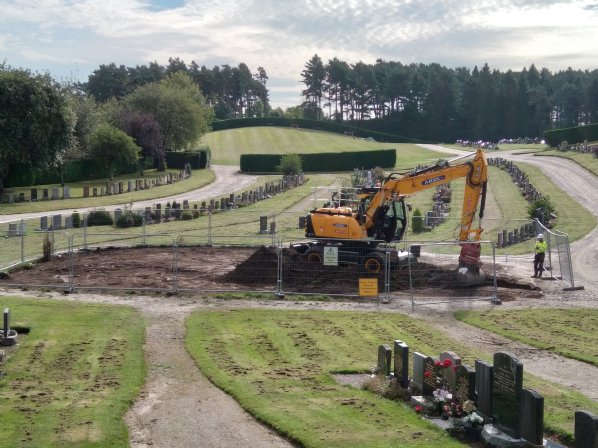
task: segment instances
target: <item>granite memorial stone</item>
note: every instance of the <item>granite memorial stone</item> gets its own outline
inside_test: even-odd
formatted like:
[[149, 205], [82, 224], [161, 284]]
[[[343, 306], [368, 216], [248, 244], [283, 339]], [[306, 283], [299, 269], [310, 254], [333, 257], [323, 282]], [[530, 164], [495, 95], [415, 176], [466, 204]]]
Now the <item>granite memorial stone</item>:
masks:
[[492, 415], [493, 423], [499, 430], [516, 439], [521, 437], [520, 423], [521, 417], [521, 401], [523, 377], [523, 365], [515, 356], [508, 353], [499, 352], [494, 354], [494, 372], [492, 398]]

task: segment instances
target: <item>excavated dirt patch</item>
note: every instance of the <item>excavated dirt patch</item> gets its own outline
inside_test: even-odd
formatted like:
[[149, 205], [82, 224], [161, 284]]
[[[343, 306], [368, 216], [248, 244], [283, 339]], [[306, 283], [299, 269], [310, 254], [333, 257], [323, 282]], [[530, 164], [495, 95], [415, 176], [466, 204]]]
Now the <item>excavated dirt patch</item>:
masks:
[[[270, 247], [218, 247], [196, 246], [192, 247], [178, 247], [176, 252], [170, 247], [132, 248], [120, 248], [112, 247], [74, 253], [72, 261], [65, 255], [54, 257], [51, 261], [38, 263], [27, 269], [21, 269], [10, 273], [8, 277], [0, 280], [0, 284], [18, 284], [64, 286], [68, 284], [72, 269], [74, 288], [98, 288], [168, 290], [175, 288], [202, 291], [233, 290], [276, 290], [279, 251]], [[356, 294], [359, 278], [369, 277], [378, 279], [379, 290], [384, 291], [384, 275], [367, 273], [355, 265], [325, 266], [308, 262], [294, 250], [286, 248], [281, 251], [282, 263], [282, 275], [284, 290], [311, 293]], [[441, 295], [447, 297], [486, 295], [491, 294], [493, 278], [488, 275], [483, 285], [464, 288], [457, 283], [455, 267], [436, 265], [427, 257], [425, 262], [420, 262], [411, 266], [411, 283], [407, 266], [393, 269], [390, 278], [390, 291], [406, 291], [412, 287], [415, 294], [426, 295]], [[522, 281], [498, 270], [496, 276], [501, 300], [508, 301], [523, 294], [528, 298], [540, 297], [541, 293], [531, 283]]]

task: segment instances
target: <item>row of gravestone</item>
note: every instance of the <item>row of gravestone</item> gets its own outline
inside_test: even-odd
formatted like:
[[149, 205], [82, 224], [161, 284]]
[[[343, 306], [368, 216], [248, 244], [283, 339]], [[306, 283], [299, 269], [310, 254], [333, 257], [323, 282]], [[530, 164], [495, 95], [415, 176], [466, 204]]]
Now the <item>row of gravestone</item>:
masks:
[[[190, 176], [184, 169], [178, 173], [171, 173], [151, 179], [144, 179], [128, 180], [126, 186], [124, 181], [106, 181], [106, 185], [101, 187], [91, 187], [88, 185], [83, 185], [83, 198], [120, 194], [128, 192], [138, 191], [169, 184], [186, 179]], [[60, 193], [60, 187], [43, 188], [38, 190], [37, 188], [31, 188], [29, 199], [27, 199], [24, 192], [20, 192], [18, 196], [11, 192], [5, 193], [4, 202], [11, 204], [17, 202], [45, 200], [52, 200], [67, 199], [71, 198], [69, 185], [62, 186], [62, 196]]]
[[[379, 373], [388, 376], [394, 376], [402, 388], [421, 391], [422, 400], [432, 400], [433, 393], [438, 387], [436, 376], [438, 362], [442, 363], [448, 360], [451, 367], [444, 370], [445, 380], [449, 392], [461, 403], [470, 400], [475, 403], [478, 414], [487, 422], [492, 422], [484, 426], [483, 437], [492, 444], [500, 440], [500, 444], [506, 446], [515, 446], [528, 444], [541, 446], [547, 442], [543, 439], [544, 425], [544, 398], [534, 390], [523, 388], [523, 364], [512, 354], [500, 352], [494, 354], [492, 365], [480, 360], [475, 360], [475, 369], [463, 364], [459, 356], [450, 351], [442, 352], [438, 359], [414, 351], [412, 358], [412, 375], [409, 379], [409, 347], [403, 341], [394, 340], [394, 358], [393, 351], [387, 344], [379, 345], [377, 369]], [[598, 417], [587, 411], [575, 411], [575, 448], [598, 448]], [[551, 446], [559, 446], [553, 442]]]

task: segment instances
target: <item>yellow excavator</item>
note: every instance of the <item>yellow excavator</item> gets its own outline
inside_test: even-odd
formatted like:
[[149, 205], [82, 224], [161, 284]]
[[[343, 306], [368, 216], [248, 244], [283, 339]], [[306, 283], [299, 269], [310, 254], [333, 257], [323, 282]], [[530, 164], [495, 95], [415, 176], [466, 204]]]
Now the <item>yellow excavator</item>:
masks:
[[[485, 154], [482, 149], [477, 149], [472, 160], [457, 164], [453, 162], [470, 157], [471, 153], [453, 160], [440, 162], [433, 166], [415, 170], [407, 175], [390, 174], [377, 188], [359, 188], [356, 192], [357, 201], [351, 205], [342, 194], [333, 195], [331, 203], [327, 206], [312, 210], [305, 220], [305, 236], [318, 239], [314, 241], [292, 244], [293, 248], [304, 255], [308, 261], [322, 262], [324, 248], [328, 246], [338, 246], [338, 262], [361, 264], [367, 272], [376, 273], [381, 271], [384, 265], [385, 243], [402, 240], [407, 224], [407, 216], [405, 208], [405, 197], [464, 177], [466, 183], [460, 224], [457, 239], [461, 242], [461, 251], [459, 259], [459, 273], [478, 274], [481, 265], [479, 240], [483, 231], [482, 227], [472, 228], [478, 206], [480, 222], [483, 216], [487, 182], [487, 162]], [[391, 251], [391, 264], [406, 264], [407, 258], [419, 255]]]

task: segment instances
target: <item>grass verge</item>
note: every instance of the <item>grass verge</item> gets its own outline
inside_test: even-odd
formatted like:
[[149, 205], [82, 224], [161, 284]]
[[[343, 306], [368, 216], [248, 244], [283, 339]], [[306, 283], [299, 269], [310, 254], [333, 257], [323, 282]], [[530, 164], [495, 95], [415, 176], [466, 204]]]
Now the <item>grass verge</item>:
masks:
[[574, 161], [587, 170], [598, 176], [598, 158], [594, 157], [592, 154], [582, 153], [571, 151], [565, 151], [551, 150], [536, 154], [538, 156], [548, 156], [559, 157], [569, 159]]
[[[367, 372], [375, 363], [378, 345], [397, 339], [404, 340], [412, 349], [423, 353], [434, 354], [449, 349], [459, 353], [467, 364], [473, 365], [475, 359], [492, 359], [490, 354], [476, 353], [465, 345], [450, 340], [427, 324], [400, 314], [304, 311], [232, 310], [212, 312], [195, 312], [187, 321], [187, 347], [204, 373], [218, 386], [237, 399], [244, 408], [285, 435], [307, 447], [323, 447], [460, 446], [457, 441], [447, 438], [446, 434], [423, 421], [406, 405], [381, 398], [373, 394], [337, 384], [331, 376], [331, 372]], [[545, 423], [548, 430], [560, 434], [566, 439], [572, 437], [572, 409], [585, 408], [598, 413], [598, 404], [568, 388], [541, 380], [525, 373], [524, 384], [545, 396]]]
[[549, 350], [564, 356], [598, 366], [598, 330], [598, 309], [535, 309], [512, 311], [493, 310], [483, 311], [460, 311], [456, 312], [456, 318], [467, 323], [504, 336], [510, 339], [522, 342], [540, 349]]
[[5, 376], [0, 382], [2, 424], [0, 428], [0, 447], [129, 447], [128, 432], [123, 420], [124, 415], [136, 396], [144, 380], [145, 368], [143, 352], [144, 326], [141, 316], [131, 308], [79, 304], [71, 302], [51, 301], [0, 296], [0, 304], [11, 309], [12, 327], [28, 328], [30, 333], [19, 335], [19, 345], [6, 349]]

